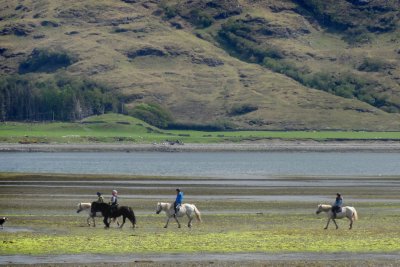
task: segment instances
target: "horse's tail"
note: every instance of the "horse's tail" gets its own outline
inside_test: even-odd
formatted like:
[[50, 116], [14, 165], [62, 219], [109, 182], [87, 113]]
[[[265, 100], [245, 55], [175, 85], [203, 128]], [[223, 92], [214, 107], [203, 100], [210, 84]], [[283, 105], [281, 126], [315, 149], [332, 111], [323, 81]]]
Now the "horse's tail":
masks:
[[198, 221], [202, 222], [201, 217], [201, 213], [200, 212], [195, 205], [193, 205], [195, 214]]
[[352, 210], [353, 212], [353, 216], [354, 220], [358, 220], [358, 214], [355, 208], [353, 206]]
[[136, 227], [136, 218], [134, 213], [131, 207], [128, 207], [129, 211], [129, 216], [130, 214], [129, 218], [133, 225], [133, 227]]

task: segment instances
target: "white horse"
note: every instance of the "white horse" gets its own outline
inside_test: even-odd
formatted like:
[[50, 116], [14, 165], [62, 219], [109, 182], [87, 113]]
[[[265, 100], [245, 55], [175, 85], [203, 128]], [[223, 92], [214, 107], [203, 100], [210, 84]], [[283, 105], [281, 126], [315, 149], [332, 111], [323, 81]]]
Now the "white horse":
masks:
[[[93, 227], [95, 227], [95, 217], [103, 217], [102, 213], [100, 212], [92, 213], [91, 210], [91, 203], [82, 203], [82, 202], [77, 204], [77, 211], [75, 212], [79, 213], [82, 211], [86, 211], [88, 214], [87, 223], [89, 227], [91, 225], [89, 221], [91, 218], [93, 222]], [[118, 219], [114, 218], [114, 223], [116, 220], [117, 224], [118, 226], [119, 224]]]
[[201, 216], [200, 212], [196, 207], [195, 205], [191, 204], [182, 204], [179, 209], [175, 217], [174, 214], [175, 213], [173, 204], [169, 203], [165, 203], [159, 202], [158, 201], [156, 209], [156, 213], [158, 214], [162, 211], [166, 212], [167, 219], [166, 223], [164, 227], [164, 228], [168, 228], [169, 219], [174, 218], [178, 224], [179, 229], [181, 227], [180, 223], [177, 218], [178, 217], [182, 217], [185, 215], [189, 218], [188, 227], [190, 228], [192, 225], [192, 221], [194, 217], [194, 213], [195, 214], [197, 219], [201, 222]]
[[332, 210], [332, 206], [330, 205], [319, 204], [315, 214], [319, 214], [321, 212], [326, 212], [328, 217], [328, 220], [325, 228], [323, 229], [327, 229], [330, 222], [330, 220], [332, 220], [336, 226], [336, 229], [338, 229], [338, 226], [335, 220], [336, 219], [348, 218], [350, 221], [349, 229], [352, 229], [353, 222], [358, 219], [358, 215], [356, 209], [353, 207], [348, 206], [342, 207], [342, 211], [337, 213], [335, 219]]

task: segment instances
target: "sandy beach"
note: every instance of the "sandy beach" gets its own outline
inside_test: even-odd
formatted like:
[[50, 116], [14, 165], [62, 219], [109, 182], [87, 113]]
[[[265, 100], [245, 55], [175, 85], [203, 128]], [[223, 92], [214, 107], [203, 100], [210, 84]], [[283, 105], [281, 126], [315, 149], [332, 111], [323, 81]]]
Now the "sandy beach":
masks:
[[271, 140], [262, 142], [230, 143], [217, 143], [209, 144], [187, 143], [183, 144], [171, 143], [155, 143], [151, 144], [129, 143], [106, 143], [66, 144], [26, 144], [0, 143], [0, 152], [116, 152], [120, 151], [127, 152], [148, 151], [171, 152], [208, 152], [231, 151], [249, 151], [272, 152], [354, 152], [358, 151], [371, 152], [400, 152], [400, 141], [394, 141], [365, 140], [357, 141], [323, 141], [301, 140], [294, 141], [278, 140]]

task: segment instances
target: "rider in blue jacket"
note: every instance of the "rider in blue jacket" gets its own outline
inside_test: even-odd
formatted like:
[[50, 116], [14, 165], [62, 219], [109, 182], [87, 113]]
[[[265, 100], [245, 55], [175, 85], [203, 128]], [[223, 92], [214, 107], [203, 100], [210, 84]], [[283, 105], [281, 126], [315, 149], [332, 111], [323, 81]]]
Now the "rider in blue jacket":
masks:
[[179, 188], [177, 189], [176, 190], [177, 194], [176, 199], [174, 203], [174, 216], [175, 218], [179, 207], [182, 203], [183, 199], [183, 193]]
[[341, 210], [341, 208], [343, 204], [343, 199], [340, 193], [337, 193], [337, 194], [334, 205], [332, 206], [333, 218], [336, 218], [336, 213], [340, 212]]

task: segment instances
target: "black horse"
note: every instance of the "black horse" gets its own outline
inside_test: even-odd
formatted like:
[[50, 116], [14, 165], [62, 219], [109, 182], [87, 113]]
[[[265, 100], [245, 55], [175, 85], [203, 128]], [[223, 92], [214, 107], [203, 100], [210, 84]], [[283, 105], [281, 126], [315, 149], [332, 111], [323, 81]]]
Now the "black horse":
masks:
[[120, 224], [120, 228], [122, 228], [125, 222], [126, 218], [128, 218], [131, 222], [134, 229], [136, 226], [136, 219], [135, 215], [133, 211], [130, 207], [124, 206], [118, 206], [115, 208], [111, 209], [111, 205], [104, 203], [92, 202], [91, 207], [91, 211], [92, 213], [97, 212], [101, 212], [104, 217], [103, 221], [108, 229], [109, 225], [108, 219], [111, 218], [116, 218], [122, 216], [123, 216], [123, 221], [121, 225]]

